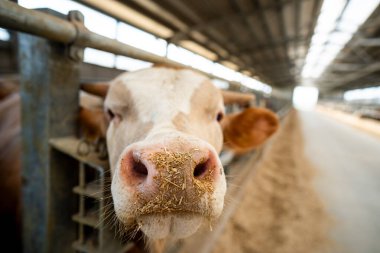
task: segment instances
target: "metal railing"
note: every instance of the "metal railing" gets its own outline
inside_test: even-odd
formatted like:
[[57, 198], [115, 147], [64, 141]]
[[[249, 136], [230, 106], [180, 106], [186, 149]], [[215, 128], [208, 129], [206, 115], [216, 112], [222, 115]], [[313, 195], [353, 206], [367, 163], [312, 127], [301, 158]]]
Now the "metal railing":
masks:
[[[113, 216], [106, 217], [111, 208], [110, 203], [111, 199], [108, 197], [110, 193], [106, 183], [110, 181], [110, 175], [108, 160], [99, 159], [99, 154], [93, 150], [91, 146], [88, 146], [88, 151], [84, 154], [78, 151], [83, 142], [75, 137], [52, 138], [49, 142], [53, 148], [79, 162], [78, 170], [79, 176], [78, 184], [73, 188], [73, 192], [78, 196], [78, 212], [72, 215], [72, 220], [78, 225], [77, 238], [72, 244], [72, 246], [76, 252], [87, 253], [113, 252], [117, 253], [125, 252], [133, 246], [132, 242], [123, 243], [115, 237], [115, 232], [113, 227], [106, 223], [113, 223], [110, 220]], [[75, 170], [77, 168], [66, 168]]]
[[84, 18], [80, 16], [80, 12], [75, 12], [73, 21], [64, 20], [42, 12], [25, 8], [20, 6], [15, 3], [8, 1], [0, 1], [0, 27], [14, 30], [38, 36], [57, 42], [63, 43], [69, 45], [81, 47], [88, 47], [116, 54], [150, 62], [191, 69], [206, 75], [212, 78], [219, 79], [228, 82], [229, 81], [221, 77], [216, 76], [169, 59], [137, 48], [95, 33], [87, 29], [82, 25], [75, 21], [79, 21]]

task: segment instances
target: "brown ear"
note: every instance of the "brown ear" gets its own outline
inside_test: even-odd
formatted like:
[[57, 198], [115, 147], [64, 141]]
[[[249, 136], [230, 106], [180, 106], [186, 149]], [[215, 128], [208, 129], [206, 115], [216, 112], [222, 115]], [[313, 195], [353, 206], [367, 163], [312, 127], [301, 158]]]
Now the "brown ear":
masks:
[[106, 118], [102, 109], [89, 109], [81, 107], [80, 109], [79, 116], [79, 121], [81, 129], [82, 134], [84, 138], [90, 141], [95, 141], [101, 138], [105, 138], [108, 125], [108, 121]]
[[85, 91], [90, 94], [104, 98], [106, 97], [109, 88], [109, 84], [107, 83], [82, 83], [81, 86], [81, 90]]
[[250, 103], [251, 101], [255, 99], [255, 96], [252, 94], [247, 94], [239, 92], [235, 92], [231, 91], [221, 90], [225, 106], [226, 105], [233, 104], [246, 105]]
[[276, 132], [279, 126], [278, 116], [269, 110], [261, 108], [252, 108], [252, 107], [236, 114], [228, 115], [222, 120], [222, 124], [225, 146], [230, 149], [231, 149], [237, 153], [244, 153], [258, 147], [262, 144], [275, 132]]

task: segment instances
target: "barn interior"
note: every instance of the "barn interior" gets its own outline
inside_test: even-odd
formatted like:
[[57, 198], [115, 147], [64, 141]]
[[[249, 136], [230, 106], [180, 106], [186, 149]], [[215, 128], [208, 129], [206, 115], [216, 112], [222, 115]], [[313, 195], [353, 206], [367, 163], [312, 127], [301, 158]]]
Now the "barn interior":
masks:
[[[14, 245], [18, 252], [148, 252], [138, 233], [138, 240], [120, 239], [114, 229], [109, 227], [105, 210], [109, 200], [101, 192], [109, 180], [108, 163], [103, 154], [99, 155], [88, 148], [86, 142], [72, 136], [78, 133], [77, 119], [79, 84], [108, 82], [123, 72], [137, 71], [158, 64], [189, 68], [208, 76], [217, 88], [255, 96], [245, 106], [266, 108], [276, 112], [281, 128], [261, 147], [242, 155], [223, 150], [220, 156], [226, 172], [228, 188], [224, 210], [218, 222], [202, 227], [196, 234], [167, 246], [165, 252], [257, 252], [264, 253], [279, 252], [374, 253], [380, 251], [378, 236], [380, 232], [380, 203], [378, 199], [380, 192], [380, 20], [380, 0], [374, 0], [157, 0], [0, 0], [0, 104], [10, 93], [21, 92], [22, 149], [21, 172], [17, 175], [22, 186], [18, 193], [22, 198], [21, 221], [16, 240], [4, 236], [2, 242]], [[226, 107], [226, 112], [238, 112], [244, 109], [240, 104]], [[12, 154], [0, 153], [0, 164], [5, 167], [4, 163]], [[0, 120], [13, 108], [0, 108]], [[10, 144], [1, 139], [1, 150]], [[71, 115], [62, 120], [56, 115]]]

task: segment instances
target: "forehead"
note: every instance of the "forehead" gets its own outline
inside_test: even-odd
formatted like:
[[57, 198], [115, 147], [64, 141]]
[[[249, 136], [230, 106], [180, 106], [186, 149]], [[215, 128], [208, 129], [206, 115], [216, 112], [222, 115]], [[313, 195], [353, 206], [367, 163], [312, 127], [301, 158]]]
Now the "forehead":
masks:
[[124, 74], [117, 78], [117, 84], [125, 87], [135, 95], [134, 97], [144, 96], [148, 92], [156, 91], [155, 96], [170, 96], [174, 94], [179, 95], [191, 95], [201, 84], [207, 80], [207, 77], [190, 70], [179, 70], [167, 68], [151, 68], [143, 70]]
[[[191, 103], [192, 98], [199, 93], [207, 94], [219, 98], [219, 92], [217, 88], [212, 85], [208, 78], [200, 74], [190, 70], [179, 70], [167, 68], [153, 68], [124, 74], [115, 79], [112, 83], [106, 103], [131, 103], [126, 100], [132, 100], [133, 105], [137, 110], [142, 118], [145, 116], [150, 119], [152, 118], [150, 113], [160, 111], [161, 114], [174, 114], [181, 112], [188, 114], [194, 104]], [[214, 103], [216, 101], [204, 101], [205, 104], [210, 102]], [[222, 101], [217, 101], [218, 105]], [[201, 106], [201, 104], [195, 106]]]

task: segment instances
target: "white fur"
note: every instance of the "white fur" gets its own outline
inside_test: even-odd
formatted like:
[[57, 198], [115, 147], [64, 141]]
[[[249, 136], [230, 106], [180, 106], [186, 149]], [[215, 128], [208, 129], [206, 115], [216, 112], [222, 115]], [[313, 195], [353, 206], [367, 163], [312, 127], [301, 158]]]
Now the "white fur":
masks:
[[[107, 140], [113, 177], [111, 188], [116, 214], [121, 221], [127, 225], [133, 222], [137, 222], [145, 234], [150, 238], [155, 239], [169, 237], [181, 238], [186, 237], [195, 232], [205, 218], [197, 214], [187, 214], [145, 215], [141, 217], [131, 217], [134, 211], [134, 194], [137, 190], [126, 185], [125, 180], [121, 179], [120, 162], [123, 156], [135, 148], [160, 143], [166, 146], [167, 140], [176, 140], [184, 137], [199, 146], [206, 147], [217, 156], [216, 147], [209, 144], [203, 139], [190, 133], [185, 134], [178, 131], [173, 124], [173, 118], [181, 112], [187, 115], [191, 110], [191, 99], [194, 93], [207, 78], [197, 73], [187, 70], [176, 70], [164, 68], [152, 68], [122, 75], [115, 80], [122, 82], [130, 93], [133, 101], [133, 107], [139, 118], [136, 122], [128, 122], [128, 115], [117, 127], [112, 121], [107, 132]], [[211, 219], [218, 217], [222, 211], [226, 189], [225, 173], [218, 176], [214, 184], [214, 191], [211, 196], [203, 196], [200, 201], [211, 207]], [[152, 128], [140, 139], [134, 140], [134, 134], [141, 124], [151, 124]], [[106, 107], [115, 102], [107, 98]], [[220, 137], [222, 143], [222, 133], [215, 130]], [[218, 167], [222, 170], [222, 166], [218, 160]], [[118, 101], [120, 108], [124, 101]], [[190, 122], [193, 124], [202, 124], [202, 122]], [[212, 131], [206, 127], [203, 132]], [[205, 126], [199, 125], [200, 129]], [[221, 104], [222, 100], [217, 102]]]
[[179, 216], [173, 215], [152, 215], [140, 217], [137, 221], [145, 235], [152, 239], [161, 239], [169, 237], [179, 239], [187, 237], [197, 231], [201, 224], [204, 218], [202, 216], [194, 214], [183, 214]]
[[144, 70], [133, 73], [127, 74], [121, 77], [126, 86], [131, 92], [133, 98], [139, 98], [136, 102], [135, 106], [142, 122], [148, 122], [152, 121], [155, 124], [163, 122], [167, 122], [168, 119], [171, 119], [180, 112], [187, 114], [190, 112], [190, 100], [194, 92], [206, 79], [206, 77], [189, 70], [178, 70], [163, 68], [157, 68], [155, 69]]

